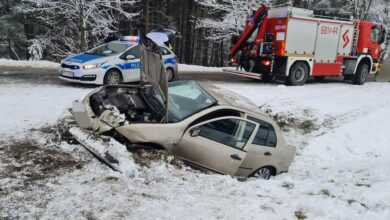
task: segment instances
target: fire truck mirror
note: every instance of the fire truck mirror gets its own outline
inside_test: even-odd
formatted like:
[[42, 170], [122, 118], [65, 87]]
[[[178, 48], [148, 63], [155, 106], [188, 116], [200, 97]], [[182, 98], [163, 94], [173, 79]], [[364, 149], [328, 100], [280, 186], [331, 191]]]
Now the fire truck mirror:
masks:
[[384, 43], [386, 35], [386, 30], [383, 26], [381, 29], [380, 36], [378, 44], [380, 45], [380, 44]]

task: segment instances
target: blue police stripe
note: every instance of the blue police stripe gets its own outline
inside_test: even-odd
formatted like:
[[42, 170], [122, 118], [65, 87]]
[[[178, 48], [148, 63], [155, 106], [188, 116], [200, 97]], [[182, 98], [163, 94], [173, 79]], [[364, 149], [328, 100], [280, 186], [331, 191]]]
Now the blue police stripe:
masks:
[[176, 58], [169, 58], [165, 60], [164, 63], [165, 64], [175, 64], [176, 62]]
[[134, 62], [132, 63], [128, 63], [116, 64], [116, 67], [117, 65], [120, 69], [124, 70], [131, 69], [140, 69], [141, 67], [141, 62]]

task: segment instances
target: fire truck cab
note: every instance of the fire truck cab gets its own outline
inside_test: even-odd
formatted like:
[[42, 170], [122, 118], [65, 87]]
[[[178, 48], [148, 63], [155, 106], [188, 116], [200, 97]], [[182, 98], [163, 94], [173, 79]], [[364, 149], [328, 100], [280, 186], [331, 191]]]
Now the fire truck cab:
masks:
[[244, 30], [239, 37], [232, 39], [232, 46], [230, 50], [231, 61], [237, 64], [237, 71], [227, 69], [223, 71], [230, 73], [252, 78], [270, 81], [276, 78], [284, 80], [289, 85], [303, 85], [310, 76], [321, 80], [326, 76], [342, 76], [356, 84], [360, 85], [364, 84], [369, 74], [374, 74], [379, 70], [381, 61], [381, 45], [385, 39], [385, 30], [382, 25], [369, 21], [358, 21], [348, 18], [334, 18], [317, 15], [311, 10], [296, 8], [290, 6], [273, 8], [262, 6], [247, 20]]

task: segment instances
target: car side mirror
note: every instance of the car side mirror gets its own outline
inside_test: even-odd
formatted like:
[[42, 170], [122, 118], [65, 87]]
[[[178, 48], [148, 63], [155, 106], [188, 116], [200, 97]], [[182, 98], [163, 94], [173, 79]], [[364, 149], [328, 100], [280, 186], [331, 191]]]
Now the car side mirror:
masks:
[[199, 135], [201, 130], [200, 129], [199, 127], [195, 127], [190, 130], [190, 135], [191, 137], [195, 137]]
[[126, 60], [134, 60], [136, 57], [133, 55], [128, 55], [124, 58], [126, 58]]

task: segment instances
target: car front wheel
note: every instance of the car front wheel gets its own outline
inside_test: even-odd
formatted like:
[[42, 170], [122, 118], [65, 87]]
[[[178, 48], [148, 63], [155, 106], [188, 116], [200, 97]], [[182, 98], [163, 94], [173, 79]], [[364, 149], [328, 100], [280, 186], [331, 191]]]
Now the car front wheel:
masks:
[[173, 69], [169, 68], [168, 69], [167, 67], [166, 72], [167, 81], [170, 82], [174, 79], [174, 73]]
[[107, 85], [112, 85], [121, 84], [123, 81], [121, 73], [117, 70], [113, 69], [115, 70], [110, 70], [106, 75], [104, 79], [104, 84]]

